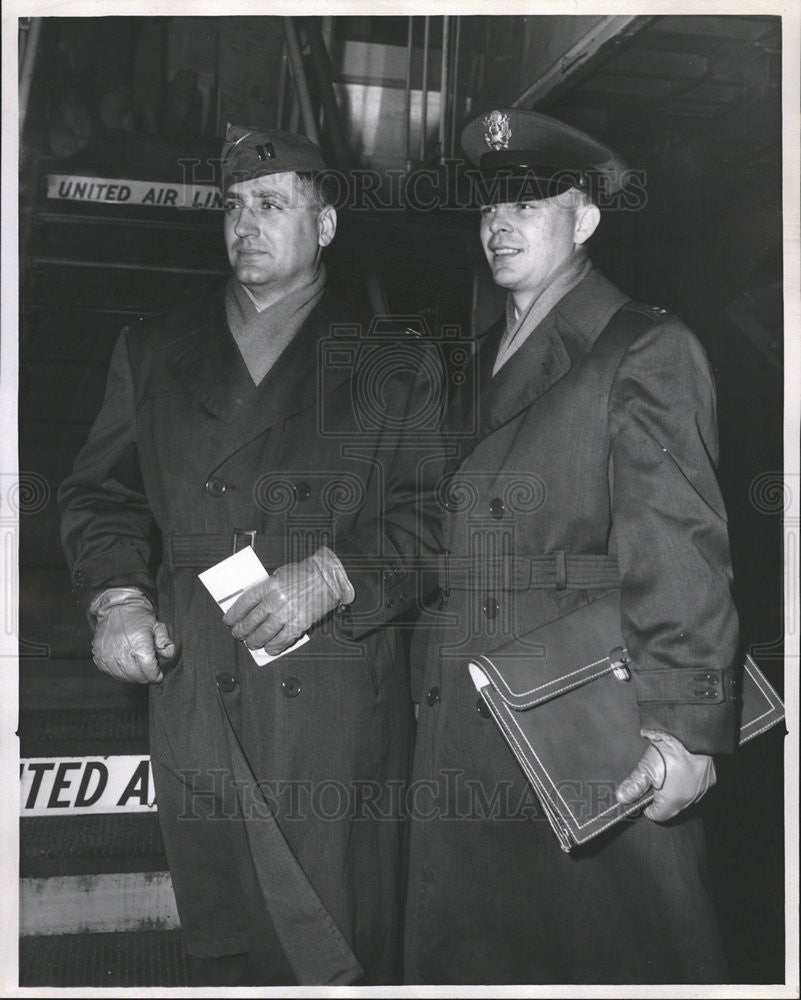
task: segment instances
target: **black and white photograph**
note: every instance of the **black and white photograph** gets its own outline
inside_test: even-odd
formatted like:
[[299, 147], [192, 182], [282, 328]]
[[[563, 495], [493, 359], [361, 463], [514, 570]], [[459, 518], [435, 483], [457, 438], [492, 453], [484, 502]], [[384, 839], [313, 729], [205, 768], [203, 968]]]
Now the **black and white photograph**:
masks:
[[276, 995], [798, 997], [798, 726], [801, 356], [799, 276], [799, 12], [794, 4], [679, 4], [519, 3], [508, 5], [228, 4], [16, 1], [4, 7], [0, 517], [2, 528], [2, 982], [8, 996]]

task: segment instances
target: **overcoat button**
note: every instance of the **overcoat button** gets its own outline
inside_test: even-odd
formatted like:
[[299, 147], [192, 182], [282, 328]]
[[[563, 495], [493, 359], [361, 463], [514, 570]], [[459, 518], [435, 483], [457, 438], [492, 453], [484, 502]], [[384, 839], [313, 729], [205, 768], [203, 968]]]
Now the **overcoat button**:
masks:
[[290, 676], [282, 679], [282, 690], [286, 697], [291, 698], [295, 698], [300, 694], [301, 688], [301, 683], [296, 677]]
[[428, 690], [427, 697], [427, 701], [428, 705], [433, 707], [440, 699], [440, 689], [435, 686]]
[[310, 486], [304, 482], [300, 482], [294, 485], [294, 491], [297, 498], [300, 502], [307, 500], [311, 494]]
[[485, 719], [490, 718], [490, 711], [483, 697], [478, 697], [476, 704], [476, 710], [481, 717]]
[[212, 476], [205, 484], [205, 489], [208, 494], [214, 497], [220, 497], [226, 492], [226, 486], [225, 482], [218, 478]]
[[490, 503], [489, 510], [492, 517], [496, 519], [500, 519], [503, 517], [505, 510], [505, 506], [503, 502], [500, 498], [494, 498]]
[[497, 615], [499, 608], [497, 601], [492, 597], [488, 596], [483, 603], [483, 609], [485, 614], [488, 619], [494, 619]]
[[221, 673], [216, 676], [216, 682], [220, 691], [224, 693], [230, 693], [237, 686], [237, 680], [231, 675], [227, 673]]

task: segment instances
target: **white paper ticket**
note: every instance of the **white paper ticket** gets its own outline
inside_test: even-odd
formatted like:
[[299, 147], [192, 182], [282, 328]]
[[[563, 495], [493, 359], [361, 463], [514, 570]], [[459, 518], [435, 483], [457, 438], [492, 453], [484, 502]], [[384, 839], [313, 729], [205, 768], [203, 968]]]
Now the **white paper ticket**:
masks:
[[[224, 613], [228, 610], [245, 590], [270, 576], [252, 547], [248, 546], [199, 574], [199, 578]], [[257, 664], [264, 665], [296, 649], [308, 641], [309, 635], [304, 635], [284, 651], [276, 655], [267, 654], [263, 649], [249, 650]]]

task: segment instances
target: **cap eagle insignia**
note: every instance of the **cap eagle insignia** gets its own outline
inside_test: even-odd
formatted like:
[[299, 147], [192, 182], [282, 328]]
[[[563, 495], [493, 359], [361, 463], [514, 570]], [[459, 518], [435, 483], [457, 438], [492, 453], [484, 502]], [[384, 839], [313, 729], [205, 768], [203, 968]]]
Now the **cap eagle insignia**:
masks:
[[485, 139], [489, 148], [495, 151], [508, 148], [512, 133], [508, 115], [498, 110], [493, 110], [484, 116], [483, 121], [486, 126]]

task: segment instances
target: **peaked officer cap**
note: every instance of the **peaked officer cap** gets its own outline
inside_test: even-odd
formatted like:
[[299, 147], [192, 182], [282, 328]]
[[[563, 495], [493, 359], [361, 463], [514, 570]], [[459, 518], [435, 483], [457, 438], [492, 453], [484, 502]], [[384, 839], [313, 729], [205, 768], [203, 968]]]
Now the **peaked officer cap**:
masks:
[[469, 160], [479, 169], [479, 176], [475, 178], [478, 197], [485, 203], [545, 198], [554, 196], [573, 187], [595, 196], [600, 187], [606, 194], [613, 194], [624, 186], [627, 167], [614, 151], [580, 130], [538, 112], [514, 108], [491, 111], [474, 119], [464, 128], [461, 138], [462, 147]]

